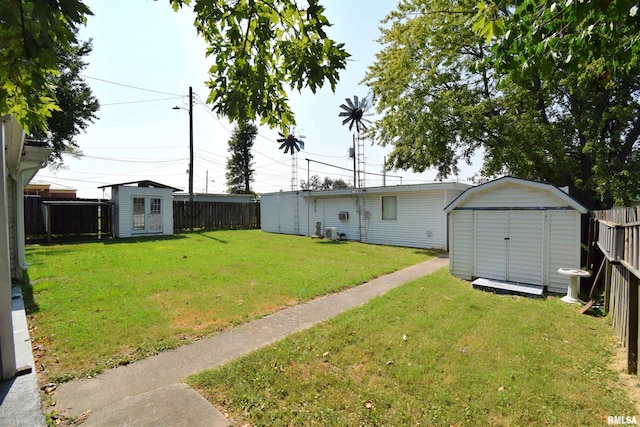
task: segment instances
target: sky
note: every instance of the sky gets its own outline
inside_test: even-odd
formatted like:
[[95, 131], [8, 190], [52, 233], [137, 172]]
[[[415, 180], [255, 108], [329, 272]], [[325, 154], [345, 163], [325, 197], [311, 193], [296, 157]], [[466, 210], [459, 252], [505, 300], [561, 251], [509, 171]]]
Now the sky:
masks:
[[[89, 64], [82, 74], [101, 104], [97, 121], [76, 139], [84, 157], [64, 156], [64, 168], [57, 170], [46, 168], [38, 172], [31, 182], [48, 183], [53, 188], [73, 188], [81, 198], [110, 198], [110, 192], [97, 187], [140, 180], [151, 180], [188, 192], [189, 139], [188, 89], [193, 87], [194, 193], [223, 193], [227, 191], [225, 174], [229, 139], [234, 126], [223, 117], [218, 117], [205, 102], [210, 92], [205, 84], [212, 61], [205, 56], [206, 45], [193, 26], [193, 12], [187, 7], [175, 13], [166, 0], [87, 0], [87, 4], [94, 14], [80, 32], [80, 39], [93, 39], [93, 51], [85, 59]], [[325, 0], [326, 14], [333, 26], [326, 32], [335, 40], [343, 43], [351, 56], [334, 93], [328, 86], [314, 94], [308, 89], [290, 94], [290, 104], [297, 120], [296, 133], [304, 136], [305, 149], [298, 154], [297, 183], [314, 175], [353, 183], [353, 161], [348, 155], [353, 135], [338, 116], [345, 98], [362, 97], [369, 91], [361, 82], [381, 46], [378, 42], [380, 22], [396, 5], [396, 0]], [[255, 173], [252, 191], [263, 193], [292, 190], [292, 157], [279, 149], [277, 130], [261, 126], [253, 147]], [[382, 164], [392, 149], [367, 142], [364, 149], [365, 185], [369, 187], [383, 185]], [[436, 171], [417, 174], [406, 171], [387, 171], [386, 185], [412, 184], [434, 182]], [[461, 175], [450, 179], [468, 183], [478, 168], [461, 163]]]

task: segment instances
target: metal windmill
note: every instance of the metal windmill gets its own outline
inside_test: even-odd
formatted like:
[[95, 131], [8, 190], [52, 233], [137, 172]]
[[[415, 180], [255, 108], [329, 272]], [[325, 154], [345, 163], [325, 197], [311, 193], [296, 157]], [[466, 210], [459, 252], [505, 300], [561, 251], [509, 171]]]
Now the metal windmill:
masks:
[[[295, 128], [291, 127], [292, 128], [285, 129], [284, 132], [279, 132], [280, 138], [276, 141], [281, 144], [278, 149], [284, 149], [284, 154], [290, 152], [291, 156], [291, 166], [292, 170], [291, 183], [291, 189], [293, 196], [298, 188], [298, 152], [302, 149], [304, 149], [304, 141], [301, 139], [305, 136], [296, 134]], [[299, 234], [299, 212], [298, 197], [296, 196], [292, 198], [293, 202], [294, 222], [295, 232]]]
[[304, 149], [304, 141], [301, 139], [306, 137], [305, 136], [297, 134], [294, 127], [290, 127], [283, 132], [279, 132], [280, 138], [276, 141], [281, 144], [278, 149], [284, 149], [284, 154], [290, 152], [292, 161], [291, 191], [296, 191], [298, 184], [298, 152], [302, 149]]
[[361, 137], [361, 132], [367, 130], [367, 124], [371, 122], [364, 117], [368, 115], [368, 111], [372, 104], [373, 100], [373, 93], [371, 92], [361, 100], [356, 96], [353, 97], [353, 101], [349, 98], [345, 99], [346, 103], [339, 106], [345, 111], [339, 112], [339, 117], [344, 117], [342, 124], [344, 125], [348, 124], [351, 132], [355, 124], [356, 131], [353, 136], [354, 179], [354, 187], [359, 188], [364, 188], [364, 170], [365, 166], [364, 153], [364, 141]]

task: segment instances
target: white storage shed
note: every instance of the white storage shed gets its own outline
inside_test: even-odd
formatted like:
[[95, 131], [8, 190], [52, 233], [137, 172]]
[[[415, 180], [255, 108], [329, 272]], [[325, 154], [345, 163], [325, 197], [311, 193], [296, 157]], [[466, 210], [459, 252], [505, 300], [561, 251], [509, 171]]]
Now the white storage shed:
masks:
[[442, 209], [471, 185], [459, 183], [437, 183], [349, 189], [268, 193], [261, 195], [261, 230], [268, 232], [311, 236], [315, 233], [315, 223], [321, 223], [321, 234], [326, 234], [327, 228], [335, 230], [341, 238], [366, 243], [422, 248], [446, 249], [447, 241], [447, 222]]
[[145, 180], [103, 186], [98, 188], [111, 187], [111, 199], [114, 203], [114, 237], [132, 237], [150, 235], [173, 235], [173, 193], [179, 189], [168, 186], [151, 181]]
[[580, 244], [581, 240], [581, 215], [587, 213], [587, 209], [559, 188], [551, 185], [509, 177], [504, 177], [467, 190], [445, 208], [449, 221], [449, 245], [450, 273], [466, 280], [484, 278], [546, 287], [549, 292], [566, 293], [570, 278], [557, 273], [560, 267], [581, 268]]

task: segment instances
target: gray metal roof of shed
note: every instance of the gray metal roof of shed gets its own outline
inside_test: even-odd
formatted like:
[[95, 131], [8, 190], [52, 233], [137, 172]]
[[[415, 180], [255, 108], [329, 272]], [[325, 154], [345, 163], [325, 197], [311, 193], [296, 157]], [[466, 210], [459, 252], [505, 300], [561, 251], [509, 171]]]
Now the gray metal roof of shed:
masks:
[[136, 185], [139, 187], [157, 188], [172, 189], [172, 191], [181, 191], [181, 189], [176, 188], [148, 180], [141, 180], [139, 181], [135, 181], [115, 184], [111, 184], [97, 187], [97, 188], [118, 187], [116, 186]]

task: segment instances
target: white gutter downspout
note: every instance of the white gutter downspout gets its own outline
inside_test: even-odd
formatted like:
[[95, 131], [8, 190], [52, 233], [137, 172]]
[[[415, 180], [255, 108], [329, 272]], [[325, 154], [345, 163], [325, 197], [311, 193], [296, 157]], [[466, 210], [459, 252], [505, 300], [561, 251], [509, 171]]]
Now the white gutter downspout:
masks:
[[18, 270], [17, 274], [21, 276], [21, 270], [26, 270], [31, 265], [26, 261], [25, 248], [25, 239], [24, 202], [24, 196], [25, 176], [33, 176], [34, 172], [40, 170], [47, 163], [42, 163], [37, 166], [19, 170], [19, 172], [12, 174], [11, 177], [15, 183], [14, 188], [15, 218], [16, 222], [15, 226], [16, 266]]

